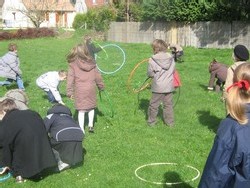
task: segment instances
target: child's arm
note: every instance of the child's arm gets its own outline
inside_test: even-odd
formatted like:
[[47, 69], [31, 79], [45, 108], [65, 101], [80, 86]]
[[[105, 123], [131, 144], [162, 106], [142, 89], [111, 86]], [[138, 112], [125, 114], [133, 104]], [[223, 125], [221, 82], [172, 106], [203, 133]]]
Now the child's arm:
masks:
[[104, 84], [102, 77], [100, 73], [96, 67], [95, 71], [95, 75], [96, 79], [95, 79], [97, 87], [98, 87], [98, 89], [102, 91], [102, 89], [103, 91], [105, 87]]
[[66, 91], [67, 89], [67, 96], [72, 99], [73, 99], [74, 93], [74, 71], [72, 67], [70, 66], [69, 66], [67, 78]]
[[97, 47], [92, 43], [90, 44], [91, 50], [94, 52], [92, 53], [97, 53], [103, 49], [101, 47]]

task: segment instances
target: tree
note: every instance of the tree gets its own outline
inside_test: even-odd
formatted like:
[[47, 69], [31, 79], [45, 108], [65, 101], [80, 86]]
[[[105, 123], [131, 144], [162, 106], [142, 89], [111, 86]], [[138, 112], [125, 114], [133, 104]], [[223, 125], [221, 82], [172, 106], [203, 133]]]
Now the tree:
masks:
[[19, 9], [16, 10], [20, 12], [24, 15], [29, 18], [36, 28], [39, 28], [41, 23], [46, 20], [46, 14], [47, 14], [49, 10], [53, 10], [51, 9], [56, 6], [56, 0], [48, 1], [50, 0], [23, 0], [23, 5], [24, 3], [25, 8]]

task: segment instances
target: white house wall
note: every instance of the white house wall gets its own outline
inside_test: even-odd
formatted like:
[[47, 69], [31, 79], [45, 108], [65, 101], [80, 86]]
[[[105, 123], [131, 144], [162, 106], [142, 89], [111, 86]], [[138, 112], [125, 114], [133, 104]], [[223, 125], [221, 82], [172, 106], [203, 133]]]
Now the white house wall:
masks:
[[[21, 0], [5, 0], [2, 9], [2, 15], [3, 23], [4, 21], [3, 27], [8, 28], [21, 28], [34, 27], [34, 26], [28, 17], [23, 14], [19, 11], [17, 10], [26, 10], [25, 6], [24, 5]], [[56, 22], [56, 12], [53, 12], [49, 13], [49, 20], [43, 22], [40, 26], [41, 27], [58, 27], [58, 25]], [[61, 24], [60, 27], [66, 27], [71, 28], [73, 23], [76, 12], [67, 12], [67, 24], [64, 16]], [[84, 4], [86, 3], [83, 0]]]
[[30, 19], [19, 11], [17, 10], [26, 10], [25, 6], [23, 4], [20, 0], [5, 0], [2, 9], [2, 17], [4, 24], [4, 26], [9, 27], [32, 27], [33, 25], [30, 21]]

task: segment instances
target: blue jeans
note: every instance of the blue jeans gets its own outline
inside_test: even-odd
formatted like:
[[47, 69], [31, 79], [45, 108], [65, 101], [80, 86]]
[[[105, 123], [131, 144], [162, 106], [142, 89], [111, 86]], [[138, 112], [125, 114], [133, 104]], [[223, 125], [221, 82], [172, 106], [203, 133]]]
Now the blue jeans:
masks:
[[57, 102], [54, 96], [50, 90], [48, 91], [46, 91], [48, 98], [49, 102], [53, 103]]
[[3, 85], [11, 85], [13, 81], [16, 81], [17, 84], [19, 89], [25, 90], [22, 78], [19, 76], [18, 77], [17, 75], [16, 80], [12, 79], [9, 78], [4, 81], [0, 81], [0, 85], [2, 86]]

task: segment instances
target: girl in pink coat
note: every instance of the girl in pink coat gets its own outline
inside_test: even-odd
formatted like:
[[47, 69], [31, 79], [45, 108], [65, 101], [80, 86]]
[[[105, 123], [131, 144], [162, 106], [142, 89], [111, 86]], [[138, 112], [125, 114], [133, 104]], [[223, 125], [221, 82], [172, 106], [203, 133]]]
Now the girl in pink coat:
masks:
[[69, 67], [67, 79], [67, 96], [74, 100], [76, 110], [78, 111], [78, 121], [81, 128], [84, 133], [84, 120], [85, 114], [87, 111], [89, 121], [88, 125], [89, 129], [89, 132], [94, 133], [94, 128], [93, 124], [94, 120], [94, 110], [97, 106], [96, 91], [97, 87], [100, 90], [104, 90], [104, 85], [102, 77], [96, 66], [96, 65], [87, 48], [85, 44], [79, 44], [74, 47], [68, 55], [67, 60], [69, 64]]

